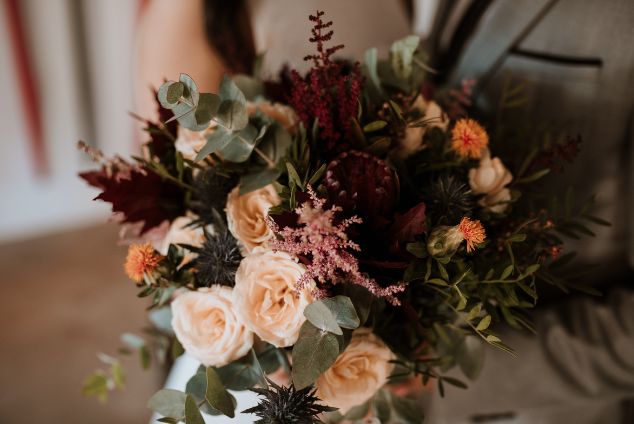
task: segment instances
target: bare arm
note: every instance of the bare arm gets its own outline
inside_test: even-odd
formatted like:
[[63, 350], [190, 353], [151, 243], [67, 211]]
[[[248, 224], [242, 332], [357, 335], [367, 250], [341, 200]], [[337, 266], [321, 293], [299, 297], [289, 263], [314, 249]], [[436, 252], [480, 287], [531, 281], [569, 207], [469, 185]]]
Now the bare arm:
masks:
[[189, 74], [197, 83], [201, 91], [216, 91], [223, 74], [227, 72], [226, 66], [207, 40], [204, 25], [204, 0], [151, 0], [141, 19], [137, 36], [137, 51], [135, 77], [136, 112], [146, 118], [156, 118], [156, 106], [152, 91], [160, 86], [165, 79], [176, 80], [181, 72]]

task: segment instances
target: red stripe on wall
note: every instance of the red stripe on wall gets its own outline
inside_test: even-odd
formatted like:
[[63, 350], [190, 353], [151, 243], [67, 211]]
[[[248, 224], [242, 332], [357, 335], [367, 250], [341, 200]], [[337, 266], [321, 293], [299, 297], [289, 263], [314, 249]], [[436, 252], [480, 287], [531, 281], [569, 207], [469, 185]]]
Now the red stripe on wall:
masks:
[[21, 96], [24, 115], [28, 133], [33, 164], [36, 174], [43, 175], [48, 174], [48, 165], [44, 140], [42, 118], [37, 85], [35, 78], [35, 73], [31, 62], [27, 45], [24, 23], [20, 9], [19, 0], [4, 0], [7, 17], [7, 24], [13, 52], [19, 91]]

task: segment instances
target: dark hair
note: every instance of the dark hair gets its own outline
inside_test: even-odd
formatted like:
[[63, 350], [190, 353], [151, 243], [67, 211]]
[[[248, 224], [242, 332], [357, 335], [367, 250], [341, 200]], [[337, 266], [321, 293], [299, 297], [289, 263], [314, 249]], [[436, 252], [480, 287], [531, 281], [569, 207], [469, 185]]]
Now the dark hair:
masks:
[[205, 26], [208, 40], [220, 55], [231, 71], [238, 73], [252, 73], [256, 53], [252, 33], [248, 7], [246, 0], [205, 0]]

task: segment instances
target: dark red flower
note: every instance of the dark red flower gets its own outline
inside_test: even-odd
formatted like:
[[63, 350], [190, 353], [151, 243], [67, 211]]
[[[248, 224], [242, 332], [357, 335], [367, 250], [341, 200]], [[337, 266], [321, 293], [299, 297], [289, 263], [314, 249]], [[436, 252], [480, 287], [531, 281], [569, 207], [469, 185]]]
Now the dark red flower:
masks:
[[382, 160], [365, 152], [351, 151], [342, 153], [328, 165], [324, 184], [327, 190], [330, 202], [340, 206], [347, 215], [358, 215], [369, 225], [374, 228], [383, 228], [390, 222], [391, 216], [395, 210], [398, 196], [398, 186], [396, 177], [393, 170]]

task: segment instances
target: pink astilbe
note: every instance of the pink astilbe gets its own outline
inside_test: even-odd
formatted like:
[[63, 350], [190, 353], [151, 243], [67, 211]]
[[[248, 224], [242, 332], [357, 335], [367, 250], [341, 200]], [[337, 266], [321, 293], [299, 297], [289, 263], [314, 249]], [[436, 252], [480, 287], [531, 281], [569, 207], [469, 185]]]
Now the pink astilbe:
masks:
[[[347, 238], [346, 230], [350, 225], [363, 222], [360, 218], [355, 216], [344, 220], [335, 225], [335, 214], [342, 209], [334, 205], [330, 209], [324, 210], [325, 200], [318, 197], [311, 187], [308, 187], [310, 201], [305, 202], [294, 211], [298, 216], [298, 227], [287, 227], [280, 229], [272, 219], [268, 219], [268, 223], [272, 230], [282, 238], [272, 242], [272, 249], [287, 252], [294, 255], [306, 257], [310, 260], [306, 271], [299, 279], [296, 286], [297, 290], [301, 290], [308, 286], [314, 280], [318, 285], [335, 284], [346, 282], [359, 285], [364, 287], [376, 296], [385, 298], [395, 306], [401, 303], [394, 295], [405, 290], [405, 283], [400, 283], [386, 287], [382, 287], [373, 279], [361, 273], [358, 261], [350, 251], [360, 251], [359, 245]], [[315, 294], [320, 297], [325, 294], [324, 290], [318, 287]]]

